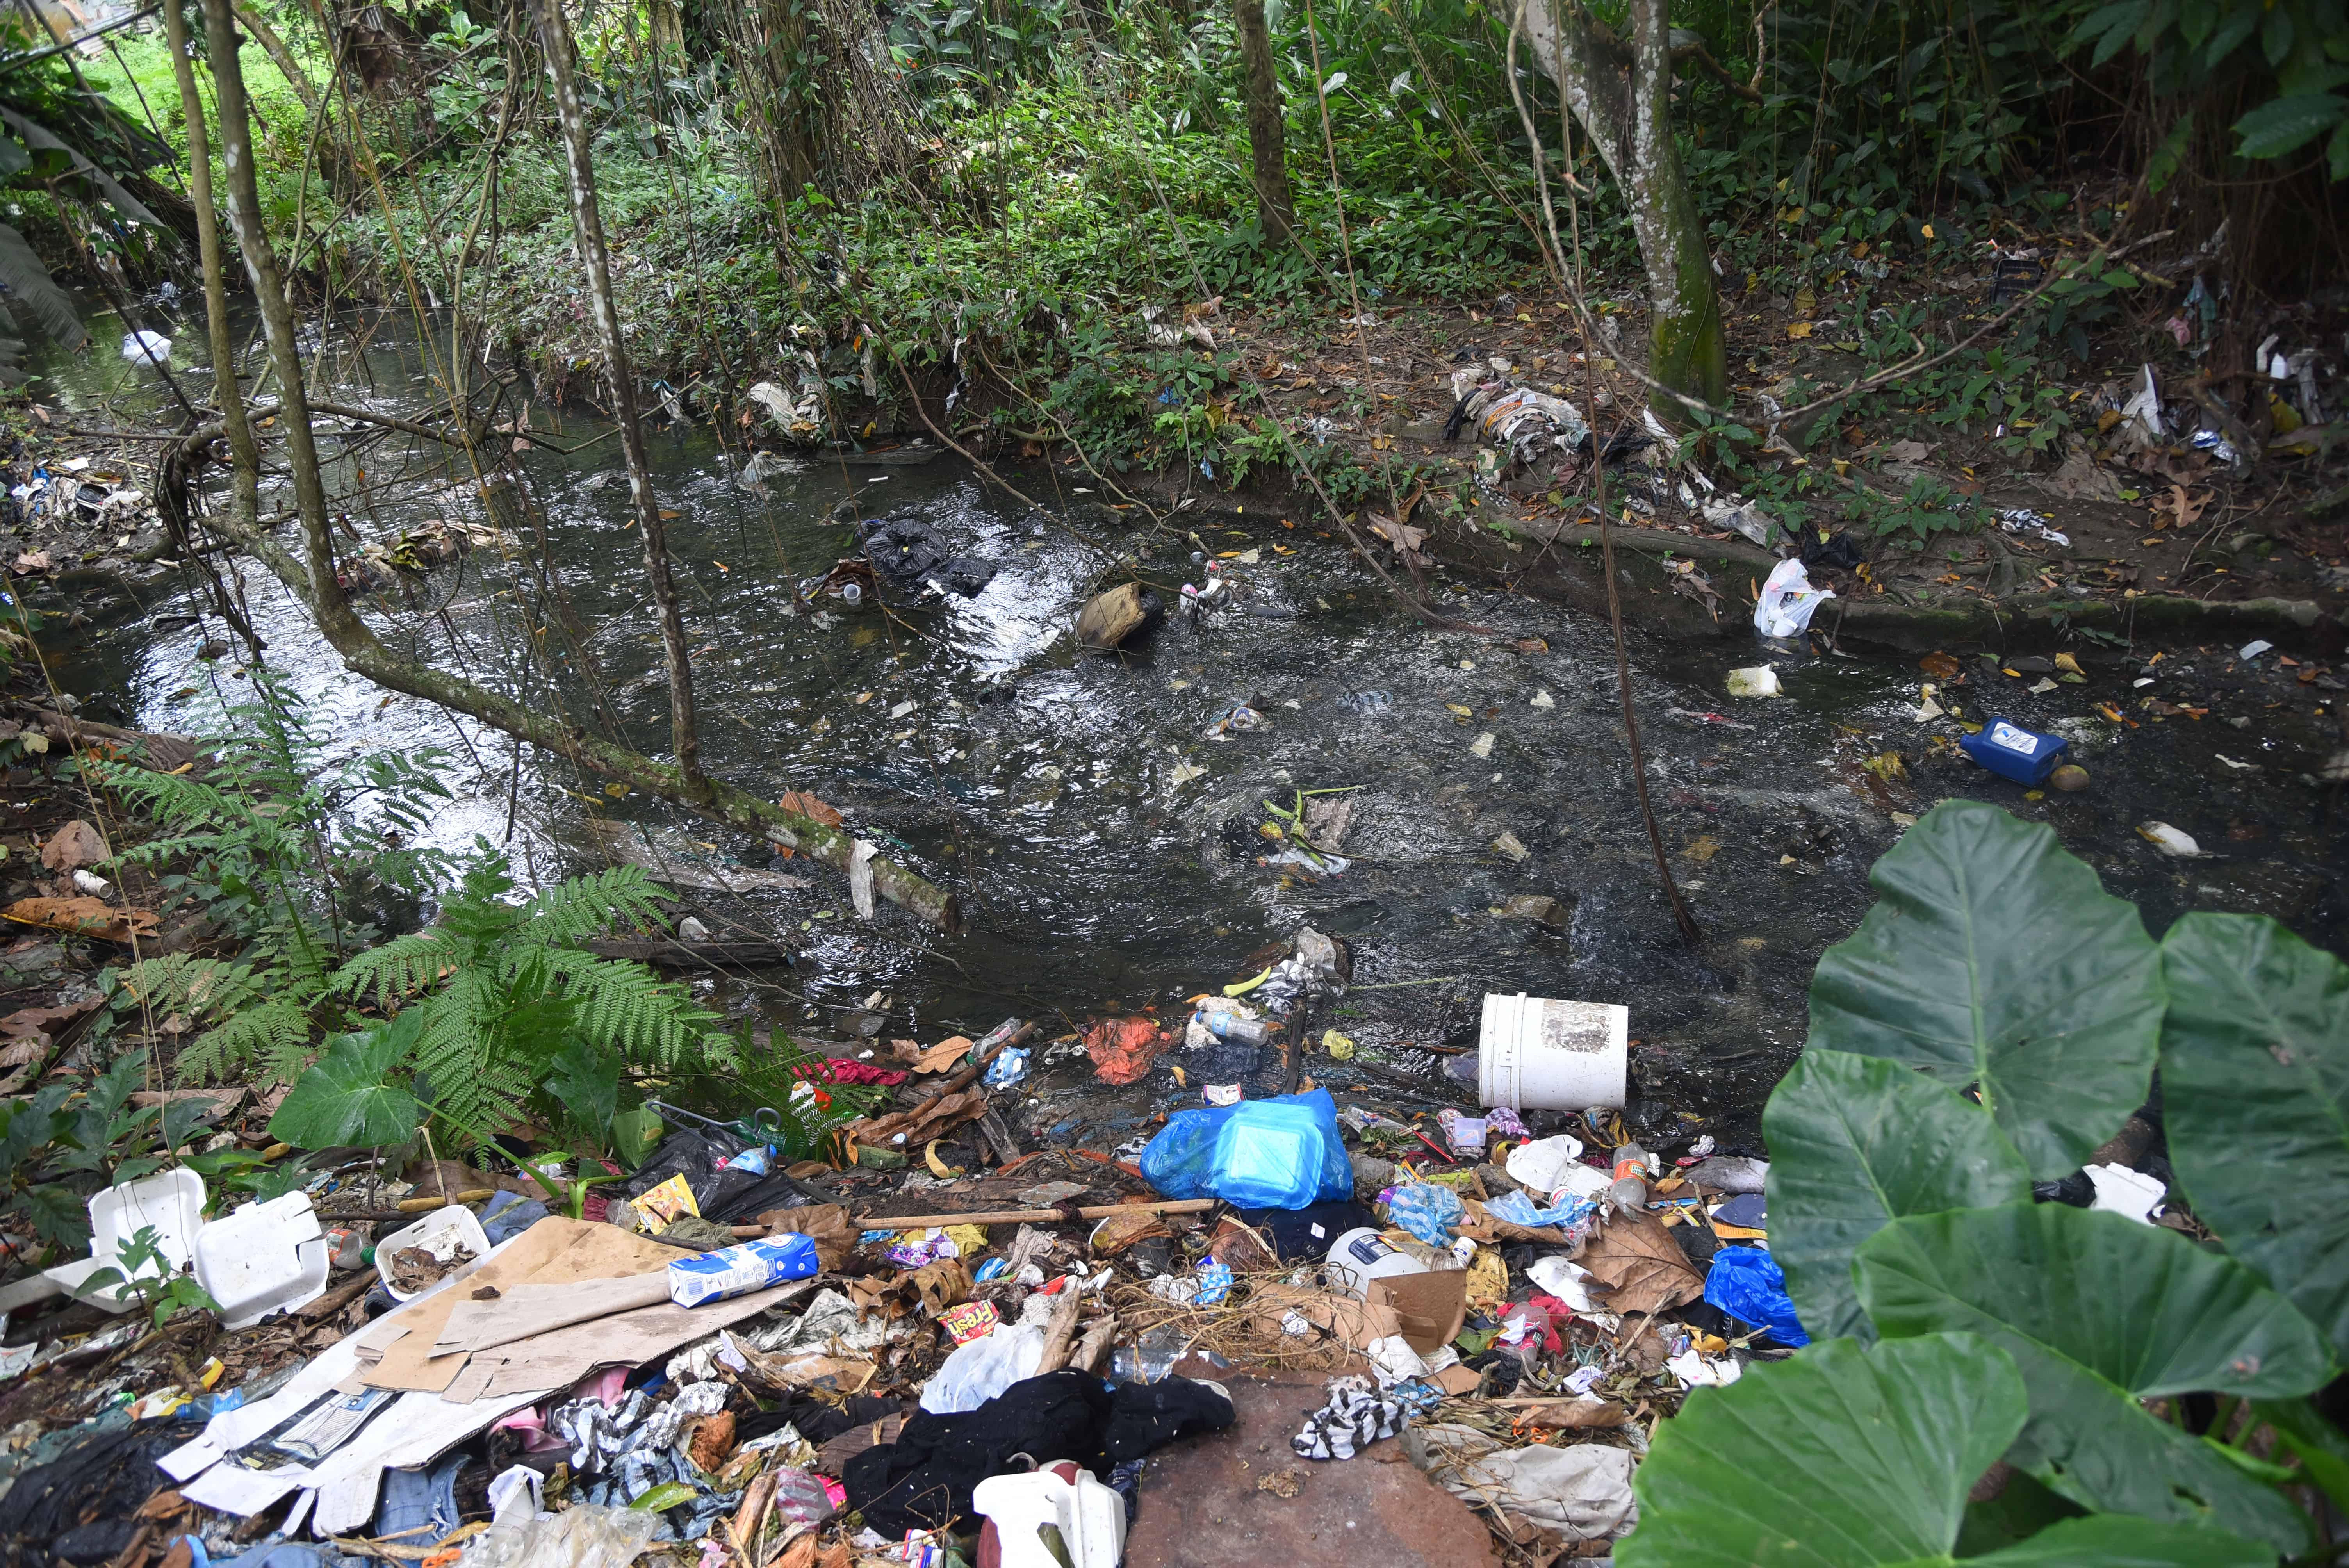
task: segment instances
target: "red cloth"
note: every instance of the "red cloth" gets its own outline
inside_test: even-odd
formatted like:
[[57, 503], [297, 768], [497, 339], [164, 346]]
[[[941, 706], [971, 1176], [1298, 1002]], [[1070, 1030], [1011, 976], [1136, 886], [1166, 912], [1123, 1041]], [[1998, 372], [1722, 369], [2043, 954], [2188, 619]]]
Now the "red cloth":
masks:
[[895, 1087], [904, 1083], [909, 1075], [906, 1071], [886, 1069], [870, 1064], [845, 1058], [824, 1057], [813, 1060], [798, 1068], [796, 1076], [804, 1079], [833, 1082], [846, 1085], [875, 1085], [883, 1087]]

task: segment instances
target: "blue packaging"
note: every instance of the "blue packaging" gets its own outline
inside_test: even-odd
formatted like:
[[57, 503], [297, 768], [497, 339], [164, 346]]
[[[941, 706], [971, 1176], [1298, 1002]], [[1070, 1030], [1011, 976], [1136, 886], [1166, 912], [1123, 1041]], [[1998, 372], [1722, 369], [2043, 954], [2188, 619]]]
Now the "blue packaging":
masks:
[[805, 1234], [787, 1233], [748, 1241], [709, 1253], [672, 1260], [667, 1267], [670, 1301], [680, 1306], [692, 1307], [709, 1301], [743, 1295], [792, 1280], [809, 1277], [819, 1272], [819, 1263], [814, 1241]]
[[1779, 1344], [1799, 1348], [1809, 1344], [1809, 1336], [1801, 1325], [1786, 1288], [1783, 1271], [1769, 1252], [1754, 1247], [1722, 1247], [1714, 1253], [1702, 1294], [1705, 1301], [1740, 1321], [1767, 1330]]
[[1995, 717], [1980, 733], [1965, 737], [1959, 744], [1968, 756], [1989, 770], [2028, 788], [2042, 784], [2064, 758], [2068, 743], [2060, 738], [2023, 728]]
[[1350, 1198], [1354, 1180], [1337, 1122], [1335, 1104], [1326, 1088], [1306, 1093], [1175, 1112], [1142, 1153], [1138, 1167], [1154, 1189], [1170, 1200], [1217, 1196], [1243, 1208], [1301, 1209], [1317, 1202]]

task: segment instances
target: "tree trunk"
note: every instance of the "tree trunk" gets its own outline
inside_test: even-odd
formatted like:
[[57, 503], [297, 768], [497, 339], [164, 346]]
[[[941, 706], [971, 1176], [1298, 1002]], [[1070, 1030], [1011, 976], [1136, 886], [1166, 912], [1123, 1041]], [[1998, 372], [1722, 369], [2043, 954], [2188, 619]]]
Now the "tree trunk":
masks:
[[232, 0], [236, 18], [251, 34], [308, 110], [316, 111], [318, 106], [317, 91], [283, 39], [248, 0]]
[[304, 369], [299, 357], [295, 325], [276, 258], [263, 221], [255, 175], [247, 98], [238, 56], [239, 41], [232, 0], [203, 0], [232, 222], [263, 320], [264, 332], [281, 387], [296, 509], [306, 554], [308, 591], [304, 596], [330, 640], [369, 634], [348, 605], [337, 578], [320, 468], [311, 426]]
[[1294, 238], [1294, 207], [1285, 163], [1285, 125], [1263, 0], [1235, 0], [1236, 21], [1242, 63], [1254, 185], [1261, 230], [1268, 241], [1285, 245]]
[[184, 10], [175, 4], [164, 6], [166, 32], [181, 99], [187, 141], [190, 200], [195, 215], [201, 267], [205, 287], [208, 335], [214, 367], [215, 392], [233, 460], [234, 504], [241, 518], [250, 525], [257, 517], [258, 457], [235, 372], [236, 350], [228, 320], [223, 257], [220, 243], [205, 114], [189, 53], [190, 38]]
[[[1526, 32], [1537, 63], [1553, 79], [1622, 191], [1648, 277], [1651, 325], [1650, 376], [1671, 390], [1717, 407], [1728, 397], [1725, 342], [1709, 247], [1671, 134], [1670, 106], [1672, 68], [1667, 0], [1630, 0], [1628, 45], [1574, 0], [1526, 0]], [[1677, 400], [1661, 394], [1651, 399], [1661, 412], [1681, 413]]]
[[552, 85], [554, 103], [564, 132], [576, 243], [586, 275], [591, 308], [603, 355], [613, 415], [619, 429], [644, 554], [647, 577], [661, 625], [671, 707], [672, 748], [688, 793], [705, 791], [709, 786], [700, 766], [692, 681], [687, 644], [665, 542], [665, 526], [654, 493], [630, 368], [611, 283], [608, 253], [601, 226], [588, 133], [577, 89], [571, 40], [559, 0], [532, 0], [532, 8]]

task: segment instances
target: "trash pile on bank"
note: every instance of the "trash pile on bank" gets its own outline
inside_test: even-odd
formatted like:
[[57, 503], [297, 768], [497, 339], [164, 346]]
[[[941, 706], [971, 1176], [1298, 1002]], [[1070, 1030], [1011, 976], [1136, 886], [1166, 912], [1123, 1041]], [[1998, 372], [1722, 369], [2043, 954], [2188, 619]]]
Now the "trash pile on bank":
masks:
[[[826, 1160], [783, 1163], [771, 1115], [721, 1124], [662, 1106], [667, 1132], [637, 1171], [556, 1203], [531, 1181], [435, 1161], [382, 1181], [374, 1150], [267, 1202], [213, 1207], [198, 1174], [176, 1168], [104, 1190], [90, 1201], [95, 1257], [0, 1287], [17, 1313], [0, 1495], [0, 1533], [16, 1557], [129, 1568], [319, 1568], [347, 1559], [486, 1568], [663, 1560], [704, 1568], [837, 1568], [878, 1563], [1082, 1568], [1198, 1563], [1201, 1539], [1246, 1540], [1250, 1560], [1537, 1563], [1600, 1556], [1637, 1522], [1630, 1480], [1655, 1426], [1684, 1396], [1806, 1343], [1767, 1248], [1764, 1161], [1695, 1144], [1668, 1160], [1630, 1142], [1621, 1124], [1629, 1015], [1621, 1006], [1491, 995], [1474, 1065], [1478, 1109], [1412, 1114], [1311, 1084], [1298, 1037], [1336, 1055], [1342, 1037], [1309, 1021], [1345, 988], [1342, 944], [1307, 929], [1280, 960], [1174, 1023], [1116, 1017], [1054, 1043], [1016, 1018], [977, 1040], [878, 1043], [807, 1070], [890, 1096], [832, 1139]], [[1126, 1119], [1115, 1147], [1019, 1146], [1010, 1111], [1044, 1062], [1079, 1058], [1103, 1083], [1131, 1083], [1161, 1055], [1180, 1068], [1185, 1104]], [[228, 1334], [148, 1322], [149, 1295], [90, 1275], [142, 1244], [203, 1286]], [[1413, 1522], [1380, 1546], [1345, 1532], [1368, 1517]], [[1244, 1095], [1267, 1061], [1285, 1063], [1291, 1093]], [[979, 1150], [987, 1171], [948, 1166], [940, 1147]]]

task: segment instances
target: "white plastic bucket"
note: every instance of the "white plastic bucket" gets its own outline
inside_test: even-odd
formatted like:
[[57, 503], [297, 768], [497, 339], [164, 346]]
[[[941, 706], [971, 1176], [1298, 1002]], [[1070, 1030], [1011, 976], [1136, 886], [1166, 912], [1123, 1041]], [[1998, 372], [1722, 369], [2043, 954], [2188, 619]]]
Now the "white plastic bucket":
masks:
[[1621, 1108], [1626, 1100], [1629, 1011], [1625, 1006], [1535, 997], [1523, 994], [1486, 994], [1482, 1015], [1477, 1088], [1484, 1107], [1576, 1110], [1593, 1107]]

